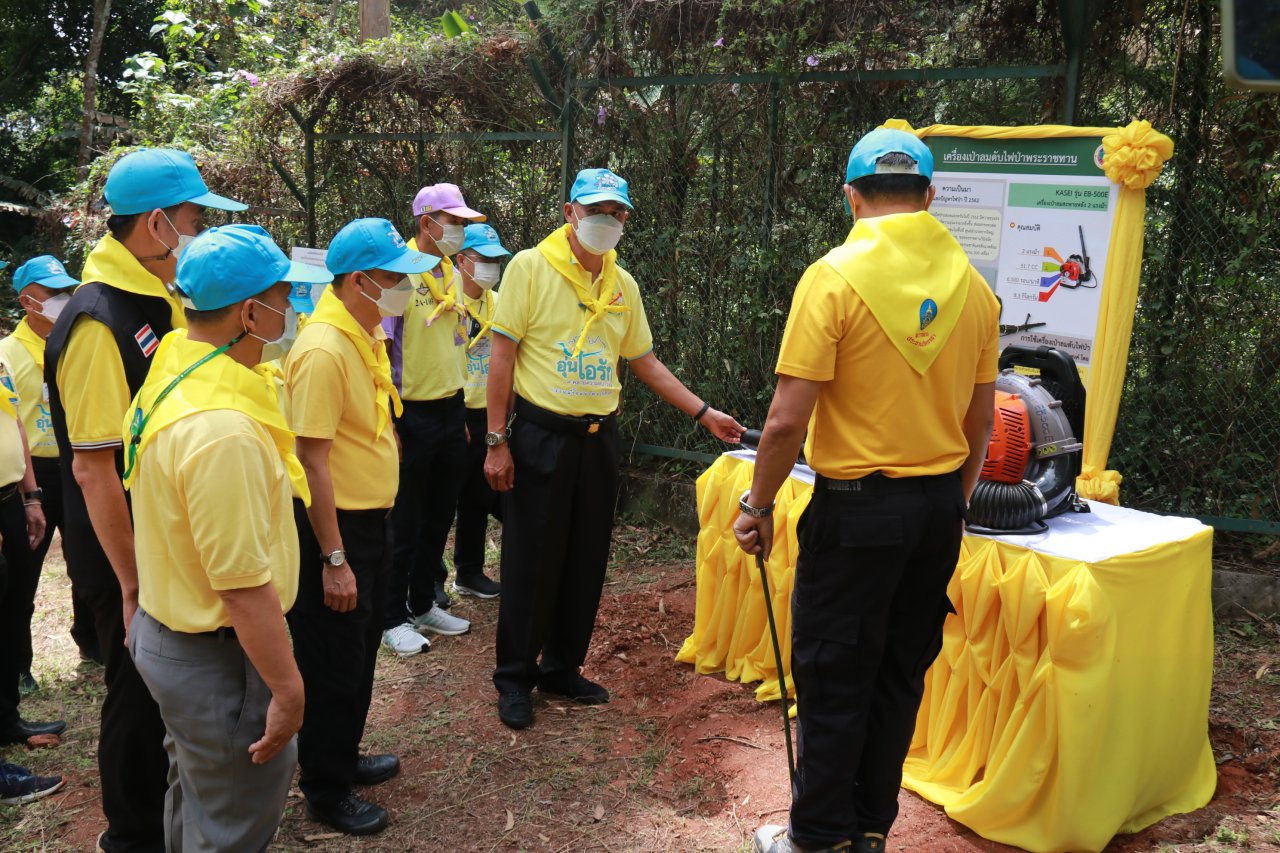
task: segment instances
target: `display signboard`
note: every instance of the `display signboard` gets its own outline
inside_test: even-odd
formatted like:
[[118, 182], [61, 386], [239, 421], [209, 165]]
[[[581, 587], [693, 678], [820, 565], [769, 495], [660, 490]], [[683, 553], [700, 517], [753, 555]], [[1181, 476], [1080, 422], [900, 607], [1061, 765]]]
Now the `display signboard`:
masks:
[[1104, 277], [1118, 189], [1104, 174], [1102, 138], [1082, 137], [1039, 139], [982, 139], [948, 136], [931, 136], [924, 138], [935, 158], [933, 214], [952, 232], [1002, 302], [1001, 344], [1050, 345], [1072, 356], [1087, 380], [1105, 281]]

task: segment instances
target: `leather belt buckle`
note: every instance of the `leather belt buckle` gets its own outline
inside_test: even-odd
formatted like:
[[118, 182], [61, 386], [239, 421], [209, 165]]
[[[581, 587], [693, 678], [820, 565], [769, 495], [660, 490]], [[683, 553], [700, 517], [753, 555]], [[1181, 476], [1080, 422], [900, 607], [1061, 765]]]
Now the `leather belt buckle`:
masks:
[[592, 435], [598, 433], [600, 426], [600, 422], [592, 422], [588, 425], [587, 434]]

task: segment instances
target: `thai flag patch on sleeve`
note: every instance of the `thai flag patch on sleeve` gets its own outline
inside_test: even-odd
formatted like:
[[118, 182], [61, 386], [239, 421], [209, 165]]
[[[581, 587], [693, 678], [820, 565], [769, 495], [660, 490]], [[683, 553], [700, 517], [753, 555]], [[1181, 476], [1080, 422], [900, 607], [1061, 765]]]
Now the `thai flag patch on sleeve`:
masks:
[[157, 348], [159, 341], [149, 324], [146, 324], [135, 333], [135, 339], [145, 357], [151, 357]]

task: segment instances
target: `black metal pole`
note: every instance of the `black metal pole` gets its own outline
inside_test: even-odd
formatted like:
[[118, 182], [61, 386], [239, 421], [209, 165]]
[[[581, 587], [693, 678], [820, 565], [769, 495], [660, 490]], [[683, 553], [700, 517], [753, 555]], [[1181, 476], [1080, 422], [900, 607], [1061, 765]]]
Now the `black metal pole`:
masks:
[[793, 749], [789, 709], [789, 698], [786, 688], [782, 656], [774, 614], [764, 558], [762, 553], [757, 553], [755, 557], [761, 580], [766, 611], [775, 657], [776, 671], [781, 699], [781, 705], [789, 774], [793, 789], [796, 783], [796, 768]]

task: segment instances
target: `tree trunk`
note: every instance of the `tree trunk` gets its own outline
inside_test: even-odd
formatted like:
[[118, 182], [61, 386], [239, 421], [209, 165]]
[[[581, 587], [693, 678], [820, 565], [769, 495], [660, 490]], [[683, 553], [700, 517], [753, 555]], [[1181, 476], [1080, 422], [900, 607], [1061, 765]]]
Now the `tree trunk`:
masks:
[[359, 17], [360, 31], [359, 40], [363, 42], [368, 40], [385, 38], [390, 35], [389, 0], [359, 0]]
[[78, 178], [82, 181], [87, 175], [93, 136], [96, 109], [97, 72], [111, 7], [111, 0], [94, 0], [93, 25], [85, 67], [83, 86], [83, 112], [79, 140], [79, 149], [77, 158]]

